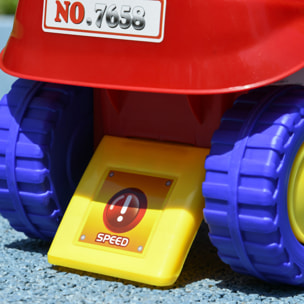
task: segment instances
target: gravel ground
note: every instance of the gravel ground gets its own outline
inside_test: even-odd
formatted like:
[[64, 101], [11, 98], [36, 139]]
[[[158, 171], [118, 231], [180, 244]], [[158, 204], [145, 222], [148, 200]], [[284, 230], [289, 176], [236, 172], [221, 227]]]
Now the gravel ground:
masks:
[[0, 218], [0, 303], [74, 303], [148, 303], [170, 304], [177, 303], [239, 303], [304, 303], [304, 289], [287, 286], [273, 286], [260, 281], [254, 278], [240, 275], [233, 272], [224, 264], [218, 258], [215, 250], [209, 241], [207, 227], [203, 224], [192, 247], [180, 277], [176, 283], [171, 288], [158, 288], [94, 274], [86, 273], [58, 267], [54, 267], [47, 262], [47, 252], [50, 244], [39, 240], [30, 239], [12, 229], [4, 218]]

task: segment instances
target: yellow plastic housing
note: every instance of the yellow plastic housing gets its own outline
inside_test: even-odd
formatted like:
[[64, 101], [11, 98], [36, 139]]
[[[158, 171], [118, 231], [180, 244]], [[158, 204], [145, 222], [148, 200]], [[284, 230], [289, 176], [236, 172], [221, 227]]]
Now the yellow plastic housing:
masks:
[[[188, 252], [203, 218], [203, 209], [204, 205], [201, 187], [204, 176], [204, 162], [209, 150], [205, 149], [176, 144], [161, 143], [143, 140], [120, 138], [105, 136], [96, 151], [70, 203], [54, 239], [48, 254], [49, 263], [57, 265], [97, 273], [158, 286], [168, 286], [173, 284], [179, 276]], [[127, 226], [122, 225], [128, 213], [132, 217]], [[136, 191], [145, 194], [141, 197], [133, 199], [136, 195]], [[139, 212], [132, 213], [132, 206], [138, 207], [141, 203], [141, 208], [135, 209]], [[111, 223], [107, 219], [107, 215], [112, 221], [114, 216], [115, 221]], [[129, 192], [124, 196], [119, 194], [125, 191]]]

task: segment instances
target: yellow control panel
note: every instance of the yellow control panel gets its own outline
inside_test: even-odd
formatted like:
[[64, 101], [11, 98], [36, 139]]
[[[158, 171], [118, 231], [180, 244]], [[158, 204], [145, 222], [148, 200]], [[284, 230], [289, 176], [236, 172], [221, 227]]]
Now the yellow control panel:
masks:
[[105, 136], [97, 149], [72, 198], [54, 239], [48, 254], [49, 262], [56, 265], [102, 274], [159, 286], [167, 286], [173, 284], [179, 275], [190, 247], [203, 218], [203, 199], [201, 191], [201, 187], [204, 176], [204, 162], [209, 150], [205, 149], [176, 144], [162, 143], [152, 141]]

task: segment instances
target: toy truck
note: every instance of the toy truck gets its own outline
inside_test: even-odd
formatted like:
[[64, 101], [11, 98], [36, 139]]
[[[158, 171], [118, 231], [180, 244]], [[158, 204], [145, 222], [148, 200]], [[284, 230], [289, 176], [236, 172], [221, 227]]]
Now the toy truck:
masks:
[[30, 237], [53, 240], [49, 255], [50, 263], [97, 272], [156, 285], [170, 285], [176, 279], [203, 217], [208, 224], [210, 239], [222, 260], [238, 272], [255, 276], [263, 280], [304, 286], [304, 207], [303, 203], [304, 163], [304, 88], [299, 84], [277, 83], [304, 67], [304, 3], [300, 0], [281, 1], [275, 0], [184, 1], [178, 0], [46, 0], [35, 1], [19, 0], [13, 30], [1, 57], [1, 70], [19, 78], [9, 93], [2, 98], [0, 108], [0, 160], [0, 211], [13, 227]]

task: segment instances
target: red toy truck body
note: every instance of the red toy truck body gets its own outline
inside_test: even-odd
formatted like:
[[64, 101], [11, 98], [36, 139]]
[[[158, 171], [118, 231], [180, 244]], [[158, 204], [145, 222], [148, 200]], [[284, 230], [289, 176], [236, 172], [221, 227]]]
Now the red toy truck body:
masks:
[[[206, 163], [206, 180], [202, 189], [206, 200], [205, 218], [210, 228], [210, 236], [222, 259], [237, 271], [249, 273], [266, 280], [304, 285], [304, 251], [303, 242], [304, 228], [301, 223], [301, 196], [297, 180], [302, 180], [301, 169], [303, 130], [301, 123], [304, 103], [303, 88], [299, 86], [267, 87], [304, 67], [304, 3], [300, 0], [242, 0], [186, 1], [157, 0], [91, 1], [87, 0], [71, 1], [56, 0], [33, 1], [20, 0], [16, 13], [13, 31], [0, 59], [1, 69], [14, 76], [43, 83], [53, 83], [71, 86], [93, 88], [94, 102], [94, 139], [96, 145], [104, 135], [142, 138], [187, 144], [202, 147], [212, 147]], [[23, 228], [35, 220], [26, 216], [28, 212], [26, 208], [11, 215], [4, 206], [2, 214], [8, 218], [14, 227], [34, 237], [52, 238], [55, 228], [42, 228], [35, 222], [30, 230]], [[22, 99], [41, 94], [29, 85]], [[14, 224], [14, 220], [21, 212], [27, 224]], [[223, 113], [232, 106], [236, 98], [247, 91], [251, 92], [238, 99], [231, 111]], [[66, 203], [59, 207], [64, 212]], [[291, 187], [295, 194], [290, 193]]]

